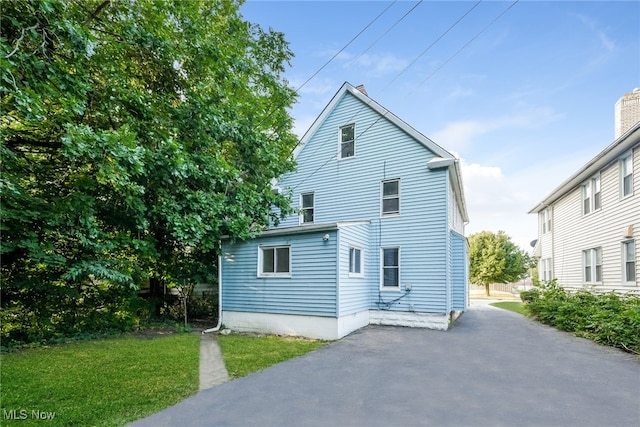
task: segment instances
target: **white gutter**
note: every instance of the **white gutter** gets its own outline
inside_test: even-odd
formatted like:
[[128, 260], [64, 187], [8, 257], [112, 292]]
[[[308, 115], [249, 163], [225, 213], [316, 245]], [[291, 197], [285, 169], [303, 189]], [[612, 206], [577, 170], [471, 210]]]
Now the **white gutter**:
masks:
[[222, 324], [222, 255], [218, 255], [218, 308], [219, 312], [217, 325], [215, 327], [204, 330], [202, 334], [214, 332], [218, 332]]

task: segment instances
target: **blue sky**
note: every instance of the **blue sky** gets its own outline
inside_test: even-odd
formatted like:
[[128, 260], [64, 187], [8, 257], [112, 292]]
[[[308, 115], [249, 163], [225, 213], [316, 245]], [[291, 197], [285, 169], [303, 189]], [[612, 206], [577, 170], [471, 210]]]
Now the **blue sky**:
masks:
[[[301, 137], [344, 81], [365, 85], [368, 95], [432, 140], [461, 158], [470, 222], [466, 228], [466, 235], [485, 230], [507, 232], [519, 246], [530, 251], [529, 242], [537, 237], [537, 218], [526, 213], [563, 181], [614, 140], [614, 104], [623, 95], [640, 86], [640, 1], [517, 1], [450, 1], [272, 1], [250, 0], [240, 8], [245, 20], [284, 33], [295, 56], [285, 76], [295, 89], [319, 72], [299, 90], [298, 102], [291, 111], [297, 134]], [[336, 54], [336, 58], [319, 71]]]

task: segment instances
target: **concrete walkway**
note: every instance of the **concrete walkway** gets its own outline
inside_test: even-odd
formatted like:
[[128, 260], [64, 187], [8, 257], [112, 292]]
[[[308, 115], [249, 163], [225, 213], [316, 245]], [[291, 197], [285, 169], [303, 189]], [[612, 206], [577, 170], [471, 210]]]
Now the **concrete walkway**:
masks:
[[172, 407], [132, 424], [136, 427], [153, 426], [355, 426], [567, 426], [640, 426], [640, 360], [634, 356], [584, 340], [539, 324], [517, 314], [491, 307], [487, 301], [475, 302], [449, 332], [393, 327], [367, 327], [316, 351], [271, 367], [263, 371], [207, 389]]
[[200, 350], [199, 373], [200, 390], [207, 389], [223, 383], [229, 380], [228, 374], [224, 363], [222, 357], [220, 349], [216, 339], [216, 335], [211, 333], [201, 335]]

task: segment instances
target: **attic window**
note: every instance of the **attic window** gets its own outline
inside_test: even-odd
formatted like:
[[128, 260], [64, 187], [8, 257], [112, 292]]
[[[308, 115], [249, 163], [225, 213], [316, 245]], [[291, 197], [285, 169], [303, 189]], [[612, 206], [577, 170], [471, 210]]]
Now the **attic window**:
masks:
[[349, 124], [351, 125], [344, 126], [340, 128], [340, 158], [343, 159], [353, 157], [355, 156], [355, 124]]

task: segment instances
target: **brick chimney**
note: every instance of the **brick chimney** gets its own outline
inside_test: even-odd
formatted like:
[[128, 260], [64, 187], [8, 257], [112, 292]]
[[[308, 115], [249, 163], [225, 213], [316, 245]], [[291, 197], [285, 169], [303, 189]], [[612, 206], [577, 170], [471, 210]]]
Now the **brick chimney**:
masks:
[[362, 83], [361, 85], [359, 85], [355, 88], [365, 95], [369, 96], [368, 95], [366, 91], [365, 87]]
[[615, 105], [615, 139], [617, 139], [637, 123], [640, 122], [640, 88], [635, 88], [631, 93], [627, 93], [620, 98]]

